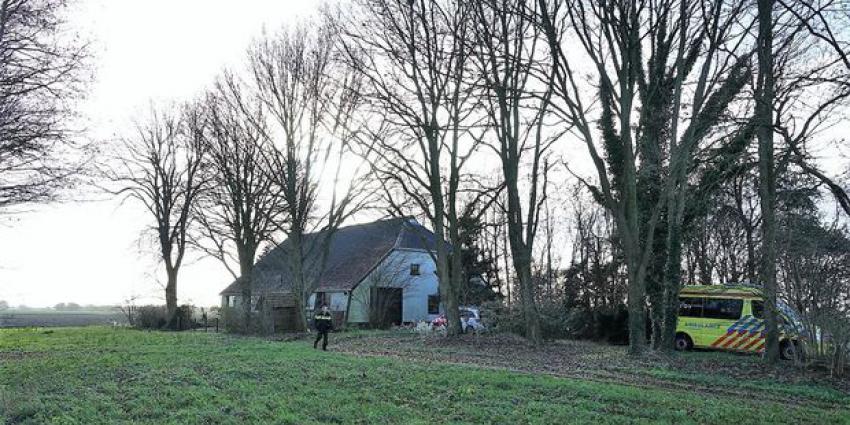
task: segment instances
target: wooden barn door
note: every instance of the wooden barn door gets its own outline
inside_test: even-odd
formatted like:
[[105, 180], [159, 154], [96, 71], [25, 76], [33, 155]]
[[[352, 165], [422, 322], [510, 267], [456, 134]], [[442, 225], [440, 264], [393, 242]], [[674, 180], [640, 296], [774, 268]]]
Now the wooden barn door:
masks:
[[393, 288], [371, 287], [370, 308], [370, 321], [372, 326], [380, 328], [388, 328], [394, 325], [400, 325], [402, 322], [402, 303], [403, 295], [402, 288]]
[[295, 307], [276, 307], [272, 309], [272, 315], [275, 332], [290, 332], [295, 330]]

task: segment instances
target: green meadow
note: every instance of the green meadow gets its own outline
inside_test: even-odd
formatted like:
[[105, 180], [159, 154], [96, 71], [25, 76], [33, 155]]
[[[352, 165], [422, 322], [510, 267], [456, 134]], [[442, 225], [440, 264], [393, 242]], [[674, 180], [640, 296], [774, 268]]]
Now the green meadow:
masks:
[[[613, 423], [717, 423], [736, 424], [793, 423], [850, 423], [850, 395], [825, 385], [772, 385], [767, 382], [739, 382], [733, 379], [718, 379], [695, 370], [692, 376], [658, 370], [648, 370], [646, 385], [476, 367], [433, 361], [315, 351], [307, 340], [283, 342], [199, 332], [167, 333], [103, 327], [0, 330], [0, 421], [17, 424], [184, 423], [230, 424], [255, 423], [300, 424], [338, 423], [389, 424], [464, 423], [520, 424]], [[682, 390], [679, 381], [703, 382], [720, 390], [707, 393]]]

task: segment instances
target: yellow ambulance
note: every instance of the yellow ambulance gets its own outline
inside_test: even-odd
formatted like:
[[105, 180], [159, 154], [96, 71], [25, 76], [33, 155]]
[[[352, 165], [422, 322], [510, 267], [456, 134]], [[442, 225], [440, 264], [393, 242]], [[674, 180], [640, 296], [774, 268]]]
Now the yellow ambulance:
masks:
[[[679, 314], [675, 342], [675, 349], [683, 351], [695, 348], [725, 350], [741, 352], [764, 353], [766, 331], [765, 327], [763, 294], [760, 288], [745, 286], [711, 285], [685, 286], [679, 293]], [[793, 359], [800, 351], [800, 337], [803, 333], [802, 325], [798, 315], [784, 303], [779, 302], [780, 352], [783, 359]]]

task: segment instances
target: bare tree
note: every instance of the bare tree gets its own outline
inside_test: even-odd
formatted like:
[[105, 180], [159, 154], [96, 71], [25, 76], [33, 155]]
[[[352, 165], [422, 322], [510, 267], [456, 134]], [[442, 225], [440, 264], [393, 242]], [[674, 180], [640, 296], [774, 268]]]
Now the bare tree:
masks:
[[[661, 84], [673, 83], [672, 109], [669, 127], [663, 125], [658, 129], [662, 135], [669, 131], [668, 150], [670, 154], [667, 178], [661, 182], [660, 192], [666, 203], [665, 257], [661, 300], [655, 301], [655, 310], [661, 310], [660, 334], [654, 341], [659, 349], [672, 350], [676, 329], [679, 303], [678, 296], [681, 283], [682, 247], [688, 193], [691, 189], [689, 182], [702, 146], [720, 147], [737, 153], [736, 148], [752, 139], [752, 129], [749, 120], [736, 117], [733, 106], [743, 101], [739, 98], [750, 79], [750, 47], [737, 36], [746, 8], [739, 2], [717, 1], [709, 4], [680, 1], [678, 14], [673, 15], [673, 25], [682, 27], [673, 69], [677, 71], [674, 78], [666, 81], [662, 78]], [[696, 12], [701, 17], [693, 30], [696, 35], [688, 36], [690, 14]], [[684, 97], [685, 86], [695, 84], [689, 98]], [[699, 55], [700, 63], [688, 64], [693, 55]], [[683, 103], [691, 105], [689, 113], [682, 114]], [[690, 66], [694, 66], [694, 77], [690, 77]], [[649, 101], [650, 92], [644, 95], [644, 102]], [[652, 120], [650, 111], [645, 116], [647, 120]]]
[[[494, 148], [500, 159], [507, 200], [506, 216], [513, 264], [517, 274], [526, 337], [536, 343], [541, 342], [539, 315], [536, 304], [537, 289], [532, 277], [534, 243], [540, 221], [540, 213], [545, 202], [549, 168], [547, 152], [559, 135], [548, 135], [544, 128], [551, 101], [553, 82], [551, 67], [537, 66], [539, 56], [538, 43], [541, 39], [538, 25], [526, 17], [536, 14], [536, 2], [488, 0], [472, 3], [473, 9], [476, 74], [481, 77], [483, 87], [481, 91], [489, 124], [497, 142]], [[524, 179], [522, 175], [525, 162], [531, 163], [527, 168], [528, 184], [523, 184]]]
[[383, 119], [374, 118], [370, 141], [361, 144], [361, 149], [373, 156], [372, 167], [392, 214], [425, 216], [439, 240], [435, 248], [441, 295], [446, 311], [449, 335], [459, 334], [461, 330], [457, 293], [463, 274], [460, 256], [450, 254], [450, 246], [459, 246], [459, 221], [462, 213], [457, 205], [468, 179], [463, 170], [478, 145], [478, 138], [473, 133], [474, 109], [478, 102], [468, 84], [470, 51], [468, 44], [471, 12], [468, 3], [442, 0], [416, 0], [405, 2], [390, 0], [358, 0], [349, 21], [341, 22], [340, 41], [345, 58], [363, 78], [364, 98], [370, 109]]
[[756, 182], [757, 178], [756, 161], [755, 155], [749, 152], [735, 160], [737, 168], [724, 177], [711, 176], [711, 171], [703, 171], [699, 181], [715, 181], [720, 187], [714, 190], [705, 188], [708, 184], [698, 183], [692, 192], [701, 194], [687, 207], [692, 211], [687, 213], [686, 223], [684, 254], [685, 281], [709, 284], [716, 282], [725, 283], [756, 282], [758, 235], [760, 220]]
[[1, 0], [0, 5], [0, 208], [23, 203], [45, 201], [54, 198], [56, 191], [70, 184], [81, 166], [79, 144], [73, 137], [75, 133], [70, 123], [73, 113], [74, 98], [81, 94], [88, 55], [86, 44], [68, 36], [63, 16], [67, 0]]
[[264, 125], [265, 111], [260, 102], [229, 72], [225, 72], [205, 98], [208, 115], [208, 124], [203, 138], [206, 157], [203, 167], [210, 186], [198, 200], [196, 211], [200, 226], [198, 234], [194, 236], [194, 243], [208, 254], [220, 260], [236, 279], [240, 282], [244, 332], [252, 332], [252, 310], [258, 303], [253, 296], [253, 272], [258, 251], [262, 245], [270, 241], [282, 218], [285, 205], [281, 196], [281, 190], [265, 167], [265, 159], [273, 152], [264, 129], [258, 126]]
[[[809, 347], [807, 361], [827, 361], [833, 371], [840, 372], [850, 339], [848, 332], [850, 323], [850, 239], [847, 227], [827, 217], [822, 218], [813, 204], [819, 194], [815, 191], [804, 189], [802, 202], [796, 202], [791, 206], [780, 209], [778, 220], [777, 248], [778, 256], [778, 281], [781, 297], [802, 314], [801, 321], [806, 331], [811, 335], [821, 335], [830, 334], [832, 339], [828, 342], [823, 338], [813, 338], [808, 341]], [[807, 175], [809, 180], [817, 180]]]
[[[573, 1], [562, 4], [540, 0], [538, 17], [553, 59], [557, 111], [561, 113], [587, 147], [596, 170], [598, 186], [590, 185], [596, 197], [613, 215], [625, 259], [629, 283], [630, 350], [638, 354], [645, 345], [645, 310], [648, 275], [663, 276], [667, 284], [650, 293], [651, 305], [663, 313], [661, 338], [671, 340], [675, 328], [680, 262], [677, 254], [688, 172], [697, 148], [710, 137], [716, 141], [722, 118], [748, 79], [747, 51], [742, 51], [740, 37], [733, 36], [740, 30], [741, 3], [681, 1], [644, 2], [622, 1], [591, 3]], [[595, 85], [587, 85], [575, 67], [576, 59], [566, 48], [567, 41], [577, 42], [592, 67]], [[669, 252], [656, 262], [660, 245]], [[657, 240], [659, 227], [666, 230], [662, 240]], [[604, 150], [604, 156], [597, 146], [597, 137]], [[662, 341], [659, 347], [665, 348], [672, 345]], [[587, 93], [594, 93], [593, 100], [587, 100]], [[687, 113], [682, 105], [691, 105]]]
[[[818, 185], [826, 188], [843, 212], [850, 215], [850, 198], [844, 188], [820, 169], [810, 154], [811, 145], [824, 137], [824, 130], [844, 120], [850, 96], [850, 64], [847, 32], [843, 30], [850, 16], [850, 7], [844, 2], [832, 0], [800, 1], [777, 0], [759, 2], [759, 84], [755, 97], [762, 105], [757, 104], [756, 114], [762, 127], [759, 137], [760, 195], [763, 213], [777, 205], [776, 182], [793, 177], [796, 168], [813, 179]], [[776, 224], [776, 213], [772, 212], [765, 217], [762, 229], [765, 238], [763, 250], [762, 277], [778, 298], [781, 294], [776, 287], [776, 255], [775, 236], [783, 230]], [[771, 336], [769, 331], [767, 345], [767, 360], [774, 361], [778, 360], [778, 335]], [[767, 123], [772, 126], [768, 135]], [[764, 179], [772, 178], [772, 185]]]
[[139, 306], [137, 306], [137, 302], [141, 297], [138, 295], [133, 294], [128, 296], [118, 308], [121, 312], [127, 319], [127, 324], [132, 327], [137, 325], [136, 321], [138, 313]]
[[204, 118], [205, 113], [199, 105], [185, 105], [180, 110], [160, 112], [153, 109], [147, 122], [136, 124], [135, 135], [125, 138], [120, 153], [118, 170], [107, 170], [107, 177], [119, 185], [116, 194], [126, 196], [140, 202], [155, 221], [152, 230], [158, 243], [159, 255], [165, 267], [166, 278], [165, 295], [168, 320], [167, 327], [174, 328], [177, 308], [177, 278], [186, 253], [189, 229], [195, 220], [196, 202], [206, 183], [202, 175]]
[[762, 258], [759, 276], [763, 285], [766, 304], [765, 320], [767, 333], [765, 347], [767, 362], [774, 363], [779, 360], [779, 344], [777, 322], [776, 239], [776, 219], [775, 213], [776, 181], [774, 151], [773, 106], [775, 93], [773, 43], [774, 22], [773, 18], [774, 0], [758, 0], [758, 40], [757, 45], [758, 67], [758, 80], [755, 92], [756, 105], [755, 114], [757, 125], [759, 160], [759, 191], [762, 219]]
[[835, 179], [822, 171], [808, 152], [810, 143], [822, 137], [823, 130], [831, 127], [844, 119], [850, 94], [850, 46], [847, 32], [842, 30], [850, 21], [850, 4], [835, 0], [799, 1], [777, 0], [775, 6], [780, 12], [774, 25], [774, 50], [775, 64], [773, 71], [775, 82], [774, 109], [776, 117], [774, 123], [776, 135], [785, 146], [785, 152], [778, 152], [777, 172], [781, 174], [788, 163], [793, 164], [819, 181], [834, 198], [839, 207], [850, 217], [850, 195]]
[[610, 311], [625, 303], [627, 287], [626, 275], [623, 271], [622, 253], [615, 235], [615, 225], [609, 211], [592, 199], [589, 192], [584, 184], [576, 182], [568, 187], [567, 199], [570, 210], [568, 225], [568, 230], [572, 237], [569, 263], [563, 271], [564, 289], [567, 305], [587, 309]]
[[[352, 214], [361, 209], [367, 194], [361, 187], [360, 167], [345, 158], [353, 139], [361, 135], [355, 117], [360, 104], [360, 77], [333, 59], [335, 36], [330, 25], [321, 22], [315, 29], [303, 25], [258, 42], [250, 51], [251, 72], [257, 96], [268, 113], [269, 123], [257, 122], [256, 126], [274, 150], [266, 157], [268, 176], [279, 187], [284, 207], [285, 220], [274, 224], [287, 239], [281, 246], [284, 250], [291, 279], [290, 283], [296, 306], [296, 325], [301, 329], [307, 329], [306, 300], [317, 287], [326, 264], [330, 243], [337, 229]], [[323, 189], [329, 195], [327, 200], [322, 198]]]

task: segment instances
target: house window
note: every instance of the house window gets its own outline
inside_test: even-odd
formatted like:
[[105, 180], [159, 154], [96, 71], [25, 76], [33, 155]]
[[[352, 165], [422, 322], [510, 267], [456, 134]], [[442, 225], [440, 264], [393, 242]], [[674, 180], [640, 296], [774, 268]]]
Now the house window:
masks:
[[428, 295], [428, 314], [433, 314], [431, 315], [439, 314], [440, 295]]
[[232, 296], [232, 295], [226, 297], [226, 303], [228, 307], [235, 307], [236, 305], [236, 296]]
[[420, 264], [416, 263], [410, 265], [410, 275], [412, 276], [416, 276], [420, 275]]

